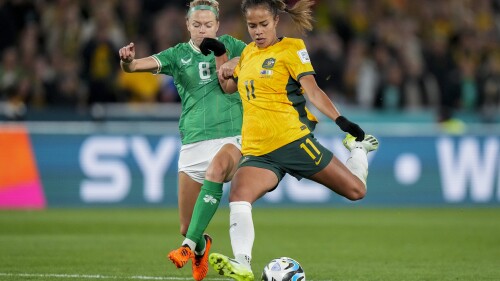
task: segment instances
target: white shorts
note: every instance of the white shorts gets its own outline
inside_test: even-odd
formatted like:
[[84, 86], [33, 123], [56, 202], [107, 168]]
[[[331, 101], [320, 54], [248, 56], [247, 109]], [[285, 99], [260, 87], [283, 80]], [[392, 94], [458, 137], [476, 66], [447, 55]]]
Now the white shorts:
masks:
[[234, 136], [225, 138], [202, 141], [194, 143], [183, 145], [181, 147], [178, 164], [178, 171], [186, 173], [191, 178], [199, 183], [203, 183], [207, 169], [213, 158], [225, 144], [232, 144], [238, 148], [241, 152], [241, 136]]

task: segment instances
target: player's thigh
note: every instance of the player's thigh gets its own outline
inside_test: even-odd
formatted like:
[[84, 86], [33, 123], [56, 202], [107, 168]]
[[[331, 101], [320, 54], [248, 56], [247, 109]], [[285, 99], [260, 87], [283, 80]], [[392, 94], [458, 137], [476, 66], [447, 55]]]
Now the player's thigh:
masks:
[[299, 180], [303, 178], [308, 178], [324, 169], [328, 166], [333, 156], [332, 152], [322, 145], [319, 142], [312, 134], [309, 134], [277, 149], [266, 155], [267, 159], [276, 167], [295, 177]]
[[269, 191], [275, 188], [279, 182], [278, 176], [271, 170], [263, 168], [251, 166], [243, 166], [238, 169], [235, 174], [231, 183], [230, 202], [240, 201], [244, 201], [252, 203], [261, 197]]
[[184, 234], [187, 232], [187, 228], [189, 225], [195, 204], [198, 196], [201, 189], [202, 184], [194, 180], [185, 173], [180, 171], [178, 177], [179, 182], [178, 191], [178, 203], [180, 220], [181, 228], [181, 233]]
[[241, 152], [240, 148], [235, 145], [231, 143], [225, 143], [221, 148], [214, 157], [211, 162], [207, 170], [206, 175], [206, 179], [211, 181], [218, 182], [226, 182], [231, 180], [233, 176], [237, 169], [239, 161], [241, 157]]
[[308, 178], [325, 186], [332, 190], [340, 195], [344, 196], [349, 197], [352, 192], [362, 187], [363, 183], [355, 176], [353, 175], [343, 163], [334, 156], [326, 167], [319, 172], [309, 177]]

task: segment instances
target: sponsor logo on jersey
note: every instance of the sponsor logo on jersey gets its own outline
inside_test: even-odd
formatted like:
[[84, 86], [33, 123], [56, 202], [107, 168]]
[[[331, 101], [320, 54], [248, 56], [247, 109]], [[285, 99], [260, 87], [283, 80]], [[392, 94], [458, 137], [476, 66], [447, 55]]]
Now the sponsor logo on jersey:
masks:
[[184, 57], [186, 58], [181, 58], [181, 63], [184, 65], [190, 64], [192, 59], [191, 57]]
[[262, 68], [269, 69], [273, 68], [276, 62], [276, 59], [274, 58], [269, 58], [265, 60], [262, 65]]
[[297, 53], [300, 59], [303, 64], [310, 63], [310, 58], [306, 49], [301, 49], [303, 50], [299, 50]]
[[323, 155], [323, 153], [317, 161], [315, 161], [315, 164], [316, 166], [320, 164], [320, 163], [322, 159]]

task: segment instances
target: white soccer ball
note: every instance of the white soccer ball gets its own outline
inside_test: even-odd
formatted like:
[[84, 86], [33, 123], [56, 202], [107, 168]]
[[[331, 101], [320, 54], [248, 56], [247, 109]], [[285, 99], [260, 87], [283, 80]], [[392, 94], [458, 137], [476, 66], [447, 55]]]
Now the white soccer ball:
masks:
[[262, 273], [261, 281], [304, 281], [306, 280], [304, 271], [300, 264], [295, 260], [291, 258], [287, 257], [282, 257], [280, 258], [274, 259], [267, 264], [264, 269]]

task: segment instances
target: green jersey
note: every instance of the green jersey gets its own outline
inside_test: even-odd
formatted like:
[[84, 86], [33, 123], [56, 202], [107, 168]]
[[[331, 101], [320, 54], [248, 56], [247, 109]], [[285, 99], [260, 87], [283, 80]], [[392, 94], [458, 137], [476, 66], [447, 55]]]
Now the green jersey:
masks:
[[[203, 55], [198, 48], [191, 41], [187, 43], [181, 43], [152, 56], [159, 64], [158, 73], [162, 73], [173, 77], [175, 85], [181, 98], [182, 108], [179, 124], [182, 145], [206, 140], [222, 138], [239, 135], [241, 134], [242, 118], [242, 106], [239, 94], [225, 94], [219, 84], [216, 69], [215, 59], [213, 53], [208, 56]], [[239, 56], [247, 44], [228, 35], [224, 35], [218, 38], [225, 45], [229, 59]]]

